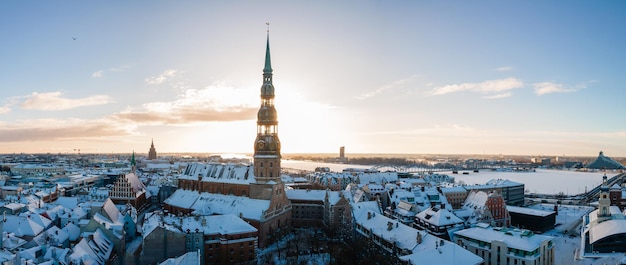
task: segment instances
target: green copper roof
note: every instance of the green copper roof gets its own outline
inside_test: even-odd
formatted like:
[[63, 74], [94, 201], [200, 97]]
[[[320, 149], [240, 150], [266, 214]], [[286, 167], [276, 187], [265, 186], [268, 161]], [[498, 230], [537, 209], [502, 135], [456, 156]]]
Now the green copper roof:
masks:
[[265, 62], [265, 66], [263, 70], [264, 73], [270, 73], [273, 71], [271, 67], [270, 51], [269, 40], [269, 32], [267, 38], [266, 53]]

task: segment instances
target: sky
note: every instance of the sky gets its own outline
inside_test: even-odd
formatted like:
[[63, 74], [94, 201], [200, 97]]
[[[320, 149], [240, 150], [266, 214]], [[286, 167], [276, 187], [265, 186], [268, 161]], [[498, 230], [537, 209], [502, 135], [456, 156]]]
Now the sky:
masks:
[[340, 145], [349, 153], [458, 154], [511, 154], [572, 156], [596, 156], [600, 150], [609, 157], [626, 157], [626, 1], [217, 1], [0, 1], [0, 153], [147, 153], [152, 140], [158, 152], [253, 153], [268, 27], [279, 124], [278, 129], [283, 153], [338, 153]]

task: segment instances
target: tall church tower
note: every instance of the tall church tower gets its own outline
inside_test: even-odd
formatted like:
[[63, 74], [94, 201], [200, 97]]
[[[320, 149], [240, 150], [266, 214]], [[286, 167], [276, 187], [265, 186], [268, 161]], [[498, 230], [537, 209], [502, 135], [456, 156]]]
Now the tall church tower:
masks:
[[271, 183], [271, 181], [278, 183], [280, 182], [281, 163], [280, 142], [278, 136], [278, 127], [277, 112], [274, 105], [274, 87], [272, 82], [273, 72], [271, 66], [269, 40], [269, 30], [268, 30], [266, 47], [265, 64], [263, 71], [263, 82], [260, 95], [261, 99], [261, 105], [258, 112], [257, 127], [257, 136], [254, 145], [254, 173], [257, 183]]

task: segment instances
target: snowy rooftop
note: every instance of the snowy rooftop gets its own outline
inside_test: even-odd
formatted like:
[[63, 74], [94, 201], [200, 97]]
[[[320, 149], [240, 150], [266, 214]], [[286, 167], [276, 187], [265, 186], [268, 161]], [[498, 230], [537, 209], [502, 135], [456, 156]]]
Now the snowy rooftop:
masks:
[[449, 265], [462, 264], [473, 265], [482, 264], [484, 259], [455, 244], [451, 243], [445, 243], [436, 248], [427, 249], [422, 251], [416, 252], [412, 254], [400, 257], [401, 260], [409, 262], [409, 264], [435, 264], [444, 265], [451, 264]]
[[190, 163], [179, 178], [184, 179], [197, 180], [200, 175], [201, 181], [206, 182], [232, 183], [245, 184], [254, 183], [256, 182], [253, 170], [253, 168], [248, 165], [234, 164], [210, 163]]
[[463, 208], [470, 209], [482, 208], [486, 206], [486, 203], [489, 196], [487, 193], [480, 191], [476, 192], [470, 192], [464, 203]]
[[429, 207], [428, 209], [417, 214], [416, 217], [424, 221], [425, 222], [439, 227], [463, 223], [463, 220], [458, 217], [446, 209], [445, 208], [441, 209], [439, 206]]
[[158, 226], [162, 226], [171, 231], [181, 232], [190, 231], [202, 231], [205, 235], [220, 234], [230, 234], [253, 233], [258, 231], [256, 228], [237, 216], [232, 214], [201, 216], [187, 216], [163, 215], [157, 212], [147, 214], [143, 228], [144, 237], [151, 232]]
[[174, 258], [170, 258], [166, 260], [163, 262], [159, 263], [159, 265], [200, 265], [201, 263], [201, 258], [199, 250], [198, 252], [188, 252], [178, 257]]
[[597, 241], [612, 235], [626, 234], [626, 219], [614, 219], [612, 220], [607, 220], [596, 224], [592, 226], [589, 230], [589, 242], [592, 244]]
[[509, 179], [494, 179], [487, 181], [486, 185], [473, 185], [465, 186], [467, 190], [468, 189], [487, 189], [491, 188], [510, 187], [522, 186], [525, 184], [507, 180]]
[[522, 214], [529, 215], [545, 217], [553, 214], [557, 214], [553, 211], [547, 211], [530, 208], [524, 207], [511, 206], [507, 206], [507, 209], [509, 212]]
[[[183, 232], [188, 230], [186, 229], [194, 230], [198, 225], [205, 234], [236, 234], [257, 232], [257, 229], [240, 218], [232, 214], [227, 214], [225, 215], [220, 215], [202, 216], [197, 218], [189, 217], [183, 219], [181, 228]], [[201, 224], [205, 221], [205, 225]]]
[[327, 190], [304, 190], [292, 189], [288, 189], [287, 191], [286, 189], [286, 194], [289, 200], [311, 201], [324, 201], [325, 199], [326, 194]]
[[397, 220], [391, 219], [380, 214], [365, 208], [357, 208], [353, 210], [354, 214], [355, 222], [360, 225], [366, 230], [370, 230], [374, 234], [384, 239], [389, 242], [395, 242], [399, 248], [410, 251], [418, 245], [416, 238], [418, 233], [422, 234], [423, 238], [427, 233], [419, 231], [413, 228], [403, 224]]
[[467, 190], [462, 186], [456, 186], [452, 187], [448, 187], [442, 188], [441, 189], [444, 194], [448, 193], [459, 192], [467, 192]]
[[10, 233], [14, 233], [17, 237], [27, 236], [31, 236], [33, 237], [41, 233], [47, 226], [51, 224], [51, 221], [44, 218], [40, 220], [45, 222], [43, 225], [30, 218], [26, 216], [21, 216], [7, 215], [6, 220], [4, 226], [4, 231]]
[[197, 191], [185, 190], [181, 190], [179, 189], [164, 202], [170, 205], [186, 209], [193, 209], [198, 213], [203, 215], [218, 214], [234, 214], [239, 216], [240, 212], [245, 219], [260, 220], [264, 211], [268, 209], [270, 201], [266, 200], [251, 199], [247, 197], [236, 196], [206, 193], [198, 193]]
[[358, 172], [356, 175], [357, 182], [361, 184], [372, 183], [378, 184], [382, 184], [390, 182], [396, 182], [398, 181], [398, 177], [397, 172], [378, 172], [374, 173]]
[[[542, 242], [547, 241], [552, 241], [554, 237], [541, 235], [537, 235], [527, 230], [499, 228], [483, 227], [474, 227], [472, 228], [466, 229], [454, 232], [455, 235], [459, 235], [479, 240], [485, 242], [502, 241], [510, 248], [527, 251], [533, 251], [541, 246]], [[499, 231], [495, 229], [501, 229]]]

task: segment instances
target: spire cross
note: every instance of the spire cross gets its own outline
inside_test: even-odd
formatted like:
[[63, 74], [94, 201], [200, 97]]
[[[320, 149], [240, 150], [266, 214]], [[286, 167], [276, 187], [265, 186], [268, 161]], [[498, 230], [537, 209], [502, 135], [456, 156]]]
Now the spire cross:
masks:
[[269, 27], [270, 23], [268, 22], [264, 23], [267, 25], [267, 33], [269, 33]]

